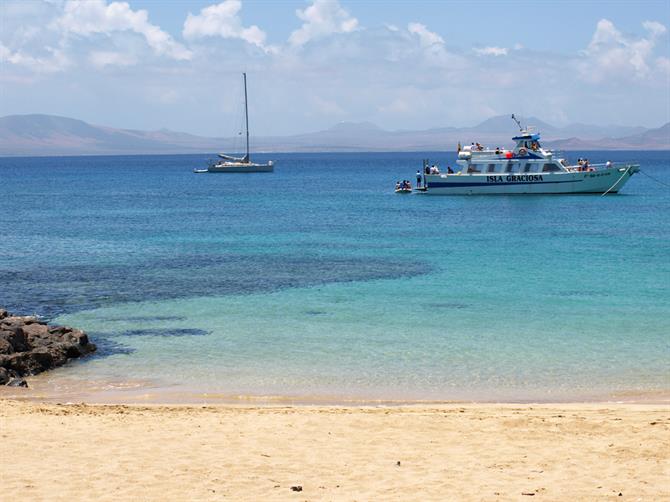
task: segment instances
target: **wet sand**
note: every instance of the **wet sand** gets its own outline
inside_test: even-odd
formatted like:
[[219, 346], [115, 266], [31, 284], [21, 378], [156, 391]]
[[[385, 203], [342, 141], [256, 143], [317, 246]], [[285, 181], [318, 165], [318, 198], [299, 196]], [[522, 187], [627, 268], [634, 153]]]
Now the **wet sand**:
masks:
[[609, 403], [538, 405], [457, 404], [389, 406], [111, 405], [64, 405], [0, 400], [0, 430], [4, 460], [0, 464], [1, 491], [15, 500], [531, 500], [670, 500], [670, 407], [666, 404], [617, 404]]

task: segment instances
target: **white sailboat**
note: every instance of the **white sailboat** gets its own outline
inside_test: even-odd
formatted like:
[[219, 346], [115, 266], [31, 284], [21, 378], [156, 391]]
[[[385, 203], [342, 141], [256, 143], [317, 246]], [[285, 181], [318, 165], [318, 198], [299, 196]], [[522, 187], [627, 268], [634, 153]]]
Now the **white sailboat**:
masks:
[[244, 87], [245, 120], [246, 140], [246, 152], [245, 156], [240, 158], [220, 153], [218, 155], [220, 160], [209, 165], [207, 169], [194, 169], [194, 173], [244, 173], [267, 172], [272, 172], [274, 167], [274, 161], [269, 161], [266, 163], [254, 163], [250, 161], [249, 142], [249, 126], [247, 96], [247, 84], [246, 73], [243, 73]]

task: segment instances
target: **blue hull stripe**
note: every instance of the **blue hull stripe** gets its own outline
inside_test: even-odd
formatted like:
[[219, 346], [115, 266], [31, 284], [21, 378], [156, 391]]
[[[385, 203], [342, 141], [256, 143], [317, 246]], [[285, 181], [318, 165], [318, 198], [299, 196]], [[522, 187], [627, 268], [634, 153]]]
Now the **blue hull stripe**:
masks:
[[496, 183], [474, 182], [458, 182], [454, 183], [446, 182], [428, 182], [428, 188], [473, 187], [490, 187], [516, 185], [543, 185], [548, 184], [571, 183], [582, 182], [583, 180], [579, 179], [577, 180], [551, 181], [543, 182], [510, 182]]

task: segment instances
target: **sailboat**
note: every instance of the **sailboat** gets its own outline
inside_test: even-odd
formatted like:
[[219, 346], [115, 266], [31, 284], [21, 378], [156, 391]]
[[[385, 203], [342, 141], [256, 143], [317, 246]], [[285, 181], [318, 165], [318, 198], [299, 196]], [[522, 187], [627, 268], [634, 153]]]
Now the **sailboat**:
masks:
[[221, 153], [217, 155], [221, 158], [216, 162], [211, 163], [207, 169], [194, 169], [194, 173], [243, 173], [266, 172], [273, 172], [274, 161], [269, 161], [266, 163], [254, 163], [250, 161], [249, 142], [249, 126], [247, 96], [247, 80], [246, 73], [243, 73], [244, 87], [245, 120], [246, 142], [246, 153], [244, 157], [235, 157]]

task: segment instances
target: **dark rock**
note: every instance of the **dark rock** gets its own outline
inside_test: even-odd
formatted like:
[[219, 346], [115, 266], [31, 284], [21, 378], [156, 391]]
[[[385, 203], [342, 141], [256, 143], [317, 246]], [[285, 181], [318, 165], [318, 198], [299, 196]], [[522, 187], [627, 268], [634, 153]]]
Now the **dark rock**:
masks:
[[49, 326], [35, 317], [27, 316], [11, 316], [4, 310], [0, 308], [0, 371], [0, 384], [4, 384], [17, 386], [22, 384], [12, 382], [20, 380], [23, 376], [36, 374], [65, 364], [68, 359], [80, 357], [96, 351], [96, 346], [89, 342], [88, 336], [83, 331], [64, 326]]
[[21, 352], [29, 350], [29, 344], [22, 327], [14, 325], [9, 325], [5, 324], [0, 327], [0, 354], [10, 354], [14, 352]]
[[[10, 355], [6, 365], [7, 368], [12, 369], [22, 376], [27, 375], [33, 375], [55, 367], [55, 359], [53, 353], [42, 349], [28, 352], [21, 352]], [[66, 361], [62, 358], [58, 358], [59, 362], [62, 360], [61, 365]]]
[[292, 486], [289, 488], [293, 491], [297, 492], [301, 492], [303, 490], [302, 486], [298, 485], [296, 486]]
[[7, 386], [12, 387], [25, 387], [27, 388], [28, 386], [27, 382], [22, 378], [12, 378], [7, 384]]

